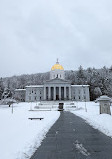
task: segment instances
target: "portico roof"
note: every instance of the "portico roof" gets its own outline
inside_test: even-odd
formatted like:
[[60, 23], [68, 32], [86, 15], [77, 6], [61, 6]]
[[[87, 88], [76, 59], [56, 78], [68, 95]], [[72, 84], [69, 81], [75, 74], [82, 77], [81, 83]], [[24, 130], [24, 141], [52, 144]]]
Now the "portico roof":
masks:
[[56, 79], [52, 79], [44, 82], [44, 84], [49, 84], [47, 83], [51, 84], [49, 83], [54, 84], [65, 84], [63, 83], [67, 84], [71, 84], [71, 81], [65, 80], [58, 78], [54, 78]]

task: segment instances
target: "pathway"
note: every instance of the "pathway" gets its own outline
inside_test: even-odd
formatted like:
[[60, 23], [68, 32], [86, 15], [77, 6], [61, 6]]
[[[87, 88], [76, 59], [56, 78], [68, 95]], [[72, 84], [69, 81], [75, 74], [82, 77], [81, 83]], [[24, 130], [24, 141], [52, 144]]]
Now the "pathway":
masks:
[[31, 158], [32, 159], [112, 159], [112, 139], [103, 134], [97, 130], [93, 128], [89, 125], [82, 119], [69, 112], [62, 112], [59, 119], [57, 121], [49, 131], [46, 136], [41, 145], [35, 153]]

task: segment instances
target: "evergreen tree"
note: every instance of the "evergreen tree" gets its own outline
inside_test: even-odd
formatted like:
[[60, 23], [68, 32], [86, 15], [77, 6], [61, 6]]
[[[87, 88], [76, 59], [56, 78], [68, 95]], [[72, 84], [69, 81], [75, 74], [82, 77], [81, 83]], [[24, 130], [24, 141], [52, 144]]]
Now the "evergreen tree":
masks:
[[94, 91], [95, 97], [96, 98], [100, 97], [102, 94], [101, 89], [99, 87], [95, 87]]
[[12, 94], [10, 90], [11, 89], [5, 88], [3, 93], [2, 96], [3, 99], [10, 98], [12, 97]]
[[2, 94], [4, 90], [3, 81], [1, 77], [0, 82], [0, 101], [2, 98]]

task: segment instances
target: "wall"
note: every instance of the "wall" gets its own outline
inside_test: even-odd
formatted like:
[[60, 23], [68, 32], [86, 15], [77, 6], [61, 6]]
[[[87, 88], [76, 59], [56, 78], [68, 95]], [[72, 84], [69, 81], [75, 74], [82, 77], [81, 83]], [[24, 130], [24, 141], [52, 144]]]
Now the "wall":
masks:
[[17, 89], [19, 90], [15, 90], [14, 97], [16, 100], [23, 102], [25, 102], [26, 90], [27, 89]]
[[44, 87], [42, 86], [38, 87], [26, 87], [26, 97], [25, 101], [27, 102], [31, 102], [36, 101], [34, 102], [44, 100]]
[[72, 100], [79, 101], [90, 101], [89, 87], [88, 85], [73, 85], [71, 86], [72, 88]]
[[50, 73], [50, 79], [54, 79], [57, 78], [57, 74], [58, 76], [58, 78], [63, 79], [65, 79], [65, 74], [64, 70], [52, 70]]

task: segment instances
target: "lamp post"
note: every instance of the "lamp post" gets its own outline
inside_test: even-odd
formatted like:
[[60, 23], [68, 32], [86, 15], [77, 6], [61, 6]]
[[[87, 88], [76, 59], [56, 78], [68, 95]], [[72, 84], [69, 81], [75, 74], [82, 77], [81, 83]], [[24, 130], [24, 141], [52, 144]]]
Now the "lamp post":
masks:
[[86, 93], [84, 97], [84, 88], [86, 88], [82, 85], [83, 90], [83, 94], [85, 105], [85, 112], [87, 112], [86, 99]]
[[36, 101], [36, 108], [37, 106], [37, 99]]
[[32, 110], [32, 92], [33, 94], [32, 89], [32, 85], [31, 87], [31, 101], [30, 110]]
[[87, 112], [86, 100], [86, 95], [85, 98], [85, 112]]
[[32, 102], [31, 100], [30, 110], [32, 110]]
[[77, 110], [78, 108], [78, 101], [76, 101], [77, 105]]
[[13, 113], [13, 102], [12, 104], [12, 115]]

